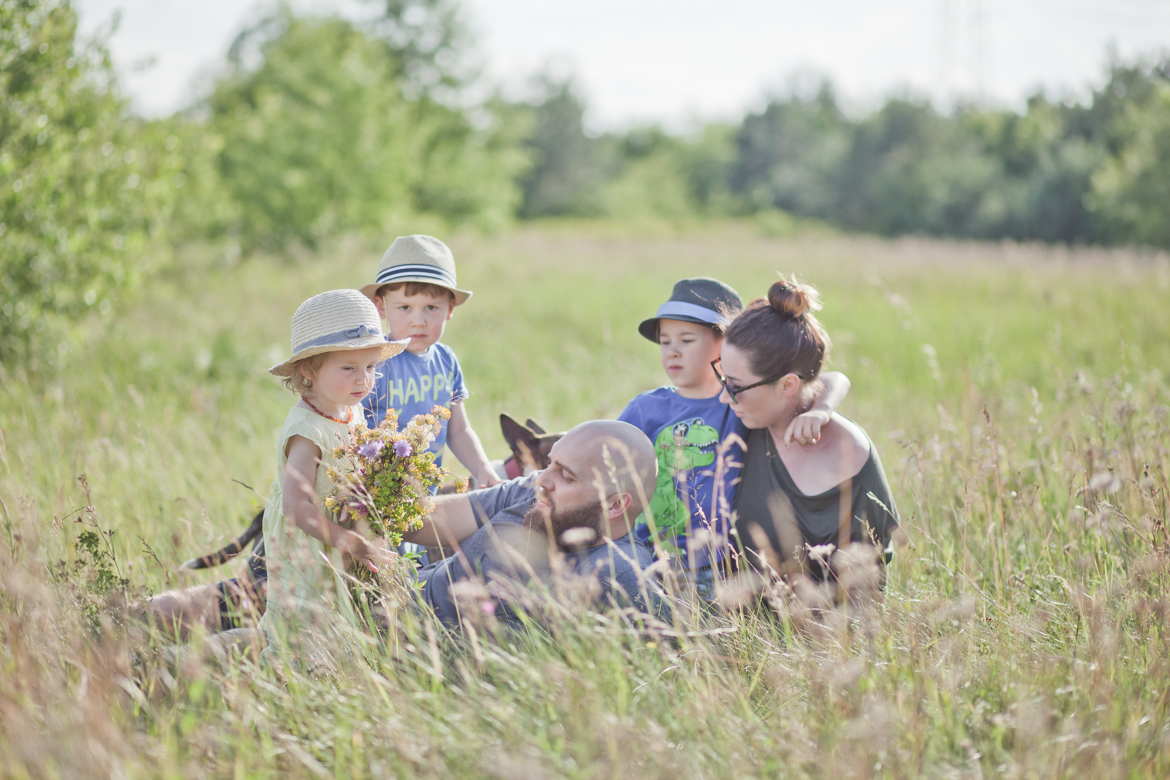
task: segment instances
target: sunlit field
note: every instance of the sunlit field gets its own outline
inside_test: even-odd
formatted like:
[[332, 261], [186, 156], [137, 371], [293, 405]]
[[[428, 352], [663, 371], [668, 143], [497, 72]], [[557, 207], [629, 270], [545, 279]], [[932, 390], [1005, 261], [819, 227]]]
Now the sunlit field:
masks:
[[[291, 313], [311, 294], [368, 283], [388, 241], [344, 241], [293, 259], [258, 257], [235, 263], [195, 246], [131, 308], [93, 317], [85, 345], [68, 348], [60, 374], [31, 376], [6, 366], [0, 381], [0, 777], [699, 777], [1165, 777], [1170, 775], [1170, 453], [1170, 258], [1139, 252], [846, 237], [815, 231], [775, 235], [759, 223], [728, 223], [685, 233], [565, 224], [531, 227], [498, 236], [447, 235], [471, 301], [457, 310], [442, 339], [458, 352], [471, 394], [466, 408], [491, 457], [506, 455], [497, 415], [532, 417], [551, 430], [618, 414], [631, 396], [665, 382], [656, 347], [636, 333], [680, 277], [710, 275], [732, 284], [747, 300], [763, 294], [779, 270], [819, 287], [833, 347], [831, 365], [853, 381], [841, 411], [865, 427], [880, 450], [905, 528], [884, 595], [860, 611], [809, 614], [761, 604], [696, 620], [681, 610], [671, 636], [638, 635], [612, 616], [568, 610], [542, 631], [497, 636], [488, 625], [458, 637], [408, 617], [395, 637], [342, 679], [277, 678], [248, 659], [169, 662], [162, 639], [137, 624], [119, 589], [93, 580], [102, 567], [127, 580], [130, 601], [167, 588], [235, 576], [237, 564], [189, 576], [174, 572], [180, 562], [224, 544], [242, 529], [275, 478], [275, 439], [293, 398], [265, 369], [287, 356]], [[79, 553], [75, 542], [92, 522], [113, 533], [107, 564]]]

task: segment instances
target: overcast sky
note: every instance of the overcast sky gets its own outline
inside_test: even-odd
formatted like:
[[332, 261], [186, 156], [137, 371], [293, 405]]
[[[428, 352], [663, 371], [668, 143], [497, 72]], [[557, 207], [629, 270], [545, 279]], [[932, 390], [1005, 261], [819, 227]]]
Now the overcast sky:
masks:
[[[531, 74], [544, 67], [575, 74], [589, 105], [588, 123], [595, 129], [614, 129], [656, 120], [678, 129], [697, 119], [734, 118], [760, 103], [768, 92], [783, 89], [794, 72], [829, 75], [849, 104], [864, 108], [892, 93], [910, 91], [945, 103], [957, 95], [977, 96], [999, 105], [1021, 106], [1024, 98], [1042, 85], [1054, 94], [1084, 94], [1088, 84], [1100, 82], [1111, 45], [1121, 57], [1170, 52], [1170, 0], [820, 0], [816, 3], [769, 0], [463, 0], [466, 14], [478, 40], [478, 55], [490, 78], [518, 92]], [[122, 22], [110, 45], [136, 110], [153, 117], [188, 105], [223, 59], [234, 34], [266, 6], [245, 0], [76, 0], [85, 30], [92, 30], [120, 10]], [[347, 12], [371, 5], [357, 0], [296, 0], [294, 7]]]

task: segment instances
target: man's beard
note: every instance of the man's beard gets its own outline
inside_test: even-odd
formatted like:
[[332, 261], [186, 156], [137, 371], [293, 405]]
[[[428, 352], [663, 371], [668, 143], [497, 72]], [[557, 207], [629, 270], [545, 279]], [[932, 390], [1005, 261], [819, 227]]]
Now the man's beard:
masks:
[[[547, 510], [534, 504], [526, 513], [523, 519], [523, 526], [546, 533], [551, 529], [558, 546], [565, 547], [562, 543], [562, 537], [566, 531], [573, 529], [582, 529], [592, 532], [592, 537], [583, 544], [578, 543], [570, 546], [577, 547], [591, 546], [600, 540], [603, 510], [601, 501], [597, 500], [574, 508], [559, 509], [553, 504]], [[551, 500], [545, 495], [546, 502]]]

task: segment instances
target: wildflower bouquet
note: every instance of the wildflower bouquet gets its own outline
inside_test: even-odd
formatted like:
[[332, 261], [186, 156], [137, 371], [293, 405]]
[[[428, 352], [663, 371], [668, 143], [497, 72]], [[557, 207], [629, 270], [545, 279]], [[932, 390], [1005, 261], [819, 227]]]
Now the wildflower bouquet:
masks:
[[[450, 410], [436, 405], [429, 414], [417, 415], [400, 432], [396, 412], [389, 410], [384, 420], [376, 429], [354, 429], [349, 442], [335, 449], [334, 456], [349, 463], [351, 468], [343, 472], [330, 469], [329, 474], [334, 486], [332, 494], [326, 498], [326, 508], [335, 513], [346, 507], [352, 517], [365, 523], [375, 536], [386, 541], [391, 548], [401, 544], [403, 534], [421, 527], [423, 518], [433, 507], [431, 489], [441, 485], [448, 472], [435, 463], [435, 455], [427, 450], [441, 431], [441, 423], [450, 418]], [[377, 584], [378, 578], [365, 567], [354, 565], [349, 573], [365, 584]]]

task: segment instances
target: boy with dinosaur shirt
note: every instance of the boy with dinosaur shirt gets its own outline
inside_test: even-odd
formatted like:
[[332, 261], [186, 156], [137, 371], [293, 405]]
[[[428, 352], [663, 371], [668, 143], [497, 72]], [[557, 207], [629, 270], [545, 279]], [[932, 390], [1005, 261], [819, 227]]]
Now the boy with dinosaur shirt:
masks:
[[[673, 553], [676, 566], [690, 577], [702, 597], [713, 597], [714, 567], [725, 557], [728, 547], [729, 518], [748, 432], [729, 406], [718, 401], [722, 388], [710, 363], [719, 358], [724, 329], [744, 307], [738, 292], [718, 280], [701, 277], [677, 282], [668, 301], [660, 306], [655, 316], [640, 323], [639, 333], [660, 346], [662, 364], [672, 384], [641, 394], [630, 401], [618, 419], [640, 428], [654, 443], [659, 462], [658, 480], [648, 509], [634, 533], [652, 547]], [[810, 409], [795, 419], [785, 435], [785, 444], [815, 442], [821, 427], [848, 392], [849, 380], [838, 371], [821, 374], [823, 386]]]

